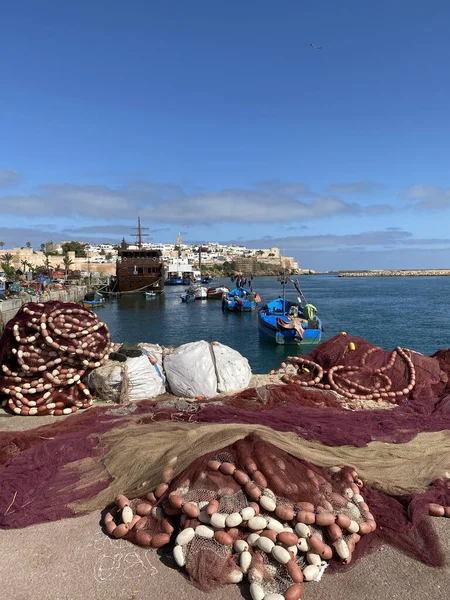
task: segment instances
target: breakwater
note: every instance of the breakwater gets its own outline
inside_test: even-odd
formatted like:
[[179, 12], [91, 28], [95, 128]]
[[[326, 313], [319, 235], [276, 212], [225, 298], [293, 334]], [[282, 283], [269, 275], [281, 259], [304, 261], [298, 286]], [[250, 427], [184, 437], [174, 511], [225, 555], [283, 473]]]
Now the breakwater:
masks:
[[20, 295], [20, 297], [14, 298], [0, 302], [0, 335], [2, 332], [7, 322], [15, 316], [23, 304], [30, 302], [44, 302], [57, 300], [63, 302], [78, 302], [84, 297], [88, 290], [88, 286], [72, 286], [66, 289], [50, 291], [48, 295], [44, 298], [38, 299], [37, 297], [26, 294]]
[[440, 270], [385, 270], [353, 272], [340, 272], [337, 277], [390, 277], [409, 276], [407, 277], [416, 276], [420, 277], [423, 276], [450, 276], [450, 270], [446, 269]]

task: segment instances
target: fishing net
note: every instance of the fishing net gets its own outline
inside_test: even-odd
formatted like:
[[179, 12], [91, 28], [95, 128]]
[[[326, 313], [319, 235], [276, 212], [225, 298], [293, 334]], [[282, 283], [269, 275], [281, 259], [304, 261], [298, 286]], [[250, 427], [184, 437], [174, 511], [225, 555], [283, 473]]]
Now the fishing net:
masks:
[[0, 341], [0, 362], [2, 371], [0, 375], [0, 398], [2, 405], [18, 415], [60, 415], [74, 413], [80, 408], [88, 408], [93, 401], [87, 386], [80, 380], [87, 370], [99, 367], [107, 358], [110, 347], [110, 339], [107, 326], [99, 321], [95, 314], [77, 304], [53, 301], [45, 303], [26, 303], [12, 320], [8, 322]]
[[397, 347], [392, 352], [388, 352], [360, 338], [339, 334], [318, 347], [306, 357], [291, 357], [287, 360], [299, 366], [296, 375], [285, 375], [283, 380], [287, 382], [295, 382], [303, 386], [313, 386], [323, 390], [331, 390], [348, 399], [386, 401], [395, 404], [410, 404], [418, 413], [431, 413], [438, 398], [446, 388], [449, 381], [447, 360], [445, 355], [440, 354], [440, 360], [410, 350]]
[[[3, 433], [0, 442], [0, 528], [13, 528], [108, 508], [104, 524], [107, 532], [147, 547], [161, 547], [174, 542], [174, 558], [197, 584], [206, 589], [241, 578], [246, 574], [258, 597], [278, 592], [293, 600], [300, 591], [298, 578], [320, 577], [325, 562], [331, 561], [328, 569], [345, 567], [344, 560], [335, 550], [327, 528], [345, 520], [347, 504], [355, 502], [343, 493], [342, 486], [365, 484], [360, 493], [364, 506], [353, 518], [357, 523], [373, 519], [378, 527], [358, 538], [342, 538], [352, 550], [352, 561], [383, 542], [391, 544], [419, 560], [435, 566], [443, 564], [443, 557], [427, 514], [449, 515], [450, 492], [446, 475], [450, 470], [449, 355], [446, 350], [429, 357], [409, 353], [415, 372], [415, 387], [389, 410], [353, 411], [344, 410], [343, 396], [327, 389], [293, 383], [263, 387], [207, 402], [145, 402], [117, 407], [97, 407], [55, 424], [26, 432]], [[374, 346], [356, 338], [338, 336], [330, 341], [329, 351], [306, 357], [327, 372], [331, 367], [331, 354], [338, 365]], [[281, 540], [265, 530], [310, 537], [317, 548], [331, 547], [333, 559], [312, 557], [309, 563], [304, 541], [295, 551]], [[218, 528], [207, 521], [206, 508], [217, 500], [219, 515], [241, 514], [241, 523]], [[398, 356], [387, 372], [394, 385], [403, 384], [411, 371], [403, 358]], [[249, 543], [248, 538], [253, 533], [294, 554], [285, 565], [278, 560], [267, 542]], [[298, 527], [299, 502], [310, 503], [314, 517], [310, 531]], [[253, 507], [266, 520], [257, 531], [250, 528], [240, 512]], [[388, 365], [390, 353], [375, 349], [366, 360]], [[322, 508], [335, 519], [331, 525], [318, 525], [317, 520]], [[250, 475], [261, 495], [254, 499], [255, 489], [242, 481]], [[229, 470], [235, 468], [243, 473], [240, 483]], [[186, 530], [185, 540], [195, 533], [185, 544], [175, 542]], [[348, 345], [353, 341], [356, 350], [345, 351], [342, 340]], [[212, 460], [220, 463], [218, 471], [208, 466]], [[311, 369], [300, 374], [311, 380]], [[270, 510], [270, 499], [276, 503], [275, 510]], [[286, 555], [276, 549], [275, 554], [286, 559]]]

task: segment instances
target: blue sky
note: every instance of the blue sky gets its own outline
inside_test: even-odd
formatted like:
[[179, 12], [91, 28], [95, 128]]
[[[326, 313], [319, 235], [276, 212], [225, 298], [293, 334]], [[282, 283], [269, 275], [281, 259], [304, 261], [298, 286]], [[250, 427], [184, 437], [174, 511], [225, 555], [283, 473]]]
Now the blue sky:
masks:
[[253, 247], [279, 246], [284, 253], [295, 256], [303, 267], [319, 270], [355, 268], [450, 268], [450, 76], [450, 38], [448, 34], [449, 0], [341, 1], [304, 2], [299, 0], [228, 2], [205, 0], [71, 2], [18, 0], [3, 8], [0, 23], [0, 239], [8, 247], [71, 239], [116, 241], [129, 236], [139, 214], [154, 241], [174, 241], [179, 230], [185, 241], [233, 241]]

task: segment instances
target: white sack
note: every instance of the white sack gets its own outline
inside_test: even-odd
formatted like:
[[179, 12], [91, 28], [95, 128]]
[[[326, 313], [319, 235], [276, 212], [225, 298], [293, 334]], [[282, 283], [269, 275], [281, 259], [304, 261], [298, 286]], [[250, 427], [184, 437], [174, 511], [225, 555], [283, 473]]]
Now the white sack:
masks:
[[235, 350], [218, 342], [213, 342], [212, 347], [214, 355], [218, 385], [217, 388], [219, 393], [226, 392], [231, 392], [241, 390], [247, 387], [250, 381], [252, 374], [248, 360]]
[[193, 398], [197, 396], [210, 397], [217, 395], [217, 377], [209, 343], [205, 341], [199, 341], [182, 345], [164, 358], [164, 369], [171, 392], [177, 396]]

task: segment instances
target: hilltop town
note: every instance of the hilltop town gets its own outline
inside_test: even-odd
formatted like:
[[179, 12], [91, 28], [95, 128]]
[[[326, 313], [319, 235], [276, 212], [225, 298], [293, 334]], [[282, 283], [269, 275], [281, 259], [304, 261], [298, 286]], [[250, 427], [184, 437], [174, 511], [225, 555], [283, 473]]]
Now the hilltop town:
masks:
[[[184, 244], [179, 233], [175, 243], [158, 243], [142, 242], [141, 247], [160, 251], [167, 270], [174, 264], [189, 264], [205, 273], [217, 276], [235, 273], [251, 273], [255, 275], [278, 275], [281, 269], [295, 275], [307, 271], [302, 271], [293, 257], [286, 257], [281, 255], [279, 248], [275, 247], [264, 249], [249, 249], [241, 245], [210, 242], [200, 245]], [[5, 271], [5, 265], [24, 274], [44, 269], [51, 270], [57, 275], [66, 276], [75, 273], [81, 276], [101, 277], [115, 274], [117, 255], [120, 246], [106, 243], [95, 245], [80, 241], [69, 241], [58, 243], [49, 240], [36, 251], [28, 241], [25, 246], [7, 249], [0, 241], [0, 271]], [[127, 244], [130, 249], [138, 248], [135, 244]]]

